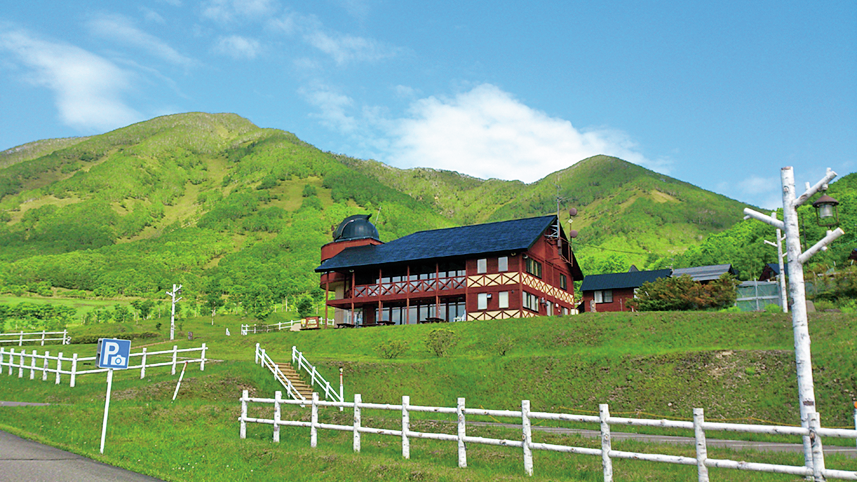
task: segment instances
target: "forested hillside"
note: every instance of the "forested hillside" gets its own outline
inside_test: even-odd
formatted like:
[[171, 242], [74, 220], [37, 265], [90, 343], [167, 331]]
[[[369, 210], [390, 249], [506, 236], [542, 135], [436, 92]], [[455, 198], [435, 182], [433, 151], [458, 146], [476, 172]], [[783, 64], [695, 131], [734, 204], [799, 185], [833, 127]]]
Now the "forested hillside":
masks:
[[[38, 141], [0, 153], [0, 292], [58, 294], [77, 296], [161, 298], [174, 282], [184, 284], [184, 298], [218, 298], [242, 305], [263, 318], [272, 302], [301, 295], [321, 296], [316, 273], [320, 246], [330, 240], [333, 227], [350, 214], [371, 213], [384, 242], [420, 230], [554, 213], [559, 205], [565, 228], [581, 232], [573, 244], [585, 274], [625, 269], [633, 262], [640, 268], [701, 262], [752, 263], [751, 272], [773, 258], [742, 251], [729, 260], [732, 239], [741, 236], [743, 204], [615, 158], [597, 155], [533, 184], [472, 178], [453, 172], [424, 169], [403, 170], [321, 151], [285, 131], [260, 128], [234, 114], [191, 113], [161, 117], [89, 138]], [[569, 224], [566, 208], [575, 206], [580, 214]], [[762, 233], [764, 224], [752, 231]]]

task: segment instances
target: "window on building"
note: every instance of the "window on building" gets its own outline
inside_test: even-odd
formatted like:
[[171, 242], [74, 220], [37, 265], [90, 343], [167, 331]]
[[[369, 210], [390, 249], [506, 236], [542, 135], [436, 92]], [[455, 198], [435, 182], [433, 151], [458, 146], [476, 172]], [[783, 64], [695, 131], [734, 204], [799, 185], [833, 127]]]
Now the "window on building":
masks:
[[568, 289], [568, 283], [566, 275], [560, 273], [559, 278], [560, 284], [560, 288], [567, 291]]
[[488, 294], [486, 293], [479, 293], [477, 296], [477, 300], [478, 304], [477, 309], [482, 310], [486, 310], [488, 307]]
[[504, 272], [508, 271], [508, 257], [504, 256], [498, 258], [498, 272]]
[[509, 308], [509, 292], [499, 292], [498, 295], [498, 301], [499, 307], [500, 309], [504, 309]]
[[523, 302], [524, 308], [537, 312], [539, 311], [539, 299], [536, 295], [529, 293], [525, 291], [523, 294]]
[[538, 278], [542, 278], [542, 264], [539, 262], [527, 256], [525, 266], [526, 272]]
[[487, 273], [487, 259], [478, 259], [477, 262], [477, 273], [481, 274], [486, 273]]
[[599, 290], [594, 292], [594, 301], [597, 303], [609, 303], [613, 302], [612, 290]]
[[562, 310], [562, 315], [565, 316], [569, 315], [569, 309], [567, 307], [563, 307]]

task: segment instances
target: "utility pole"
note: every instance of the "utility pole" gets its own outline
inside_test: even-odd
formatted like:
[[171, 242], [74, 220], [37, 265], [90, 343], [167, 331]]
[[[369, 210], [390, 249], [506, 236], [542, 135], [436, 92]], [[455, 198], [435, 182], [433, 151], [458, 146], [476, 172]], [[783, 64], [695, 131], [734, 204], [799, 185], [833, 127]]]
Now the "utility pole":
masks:
[[[781, 305], [782, 307], [783, 313], [788, 313], [788, 301], [786, 289], [784, 265], [783, 260], [785, 255], [782, 250], [782, 243], [785, 239], [781, 229], [778, 228], [776, 232], [776, 244], [766, 240], [764, 240], [765, 244], [777, 247], [777, 256], [779, 267], [778, 279], [780, 290]], [[776, 212], [771, 212], [771, 218], [776, 219]]]
[[[825, 237], [805, 252], [801, 253], [800, 236], [797, 208], [818, 192], [826, 190], [828, 182], [837, 174], [828, 168], [827, 173], [815, 186], [809, 187], [800, 197], [796, 196], [793, 167], [783, 167], [781, 171], [783, 202], [783, 222], [748, 208], [743, 209], [747, 216], [766, 223], [784, 231], [787, 249], [789, 283], [792, 302], [793, 327], [800, 414], [802, 428], [816, 429], [810, 425], [810, 415], [816, 412], [816, 408], [812, 370], [803, 267], [810, 258], [844, 233], [841, 228], [828, 232]], [[819, 444], [818, 454], [815, 459], [819, 470], [824, 470], [824, 458], [820, 448], [820, 438], [804, 436], [805, 466], [812, 469], [814, 465], [812, 443]]]
[[182, 286], [180, 283], [177, 287], [174, 283], [173, 286], [173, 290], [165, 293], [170, 296], [172, 300], [171, 307], [171, 319], [170, 336], [170, 340], [174, 340], [175, 328], [175, 306], [176, 302], [181, 300], [181, 297], [175, 298], [181, 294], [181, 290]]

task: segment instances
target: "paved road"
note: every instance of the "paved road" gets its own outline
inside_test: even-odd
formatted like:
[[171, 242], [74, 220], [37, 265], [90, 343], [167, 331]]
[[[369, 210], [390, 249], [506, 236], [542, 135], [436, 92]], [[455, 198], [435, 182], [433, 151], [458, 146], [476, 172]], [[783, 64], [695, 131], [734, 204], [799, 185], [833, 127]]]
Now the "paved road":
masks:
[[157, 479], [107, 465], [79, 455], [27, 440], [0, 430], [0, 482], [159, 482]]

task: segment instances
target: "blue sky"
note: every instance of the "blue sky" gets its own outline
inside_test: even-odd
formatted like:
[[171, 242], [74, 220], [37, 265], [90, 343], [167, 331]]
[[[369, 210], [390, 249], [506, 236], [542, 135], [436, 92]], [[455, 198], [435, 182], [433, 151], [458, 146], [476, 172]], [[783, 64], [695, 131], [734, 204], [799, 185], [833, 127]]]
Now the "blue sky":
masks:
[[97, 134], [160, 115], [193, 111], [238, 113], [259, 126], [287, 130], [323, 150], [382, 161], [397, 168], [426, 167], [454, 170], [478, 177], [534, 181], [597, 153], [614, 155], [718, 193], [767, 208], [781, 205], [779, 168], [793, 165], [798, 183], [818, 181], [829, 166], [842, 175], [857, 171], [857, 1], [813, 2], [767, 1], [557, 2], [395, 2], [380, 0], [318, 0], [310, 3], [281, 0], [159, 0], [131, 2], [30, 0], [5, 3], [0, 15], [0, 151], [37, 139]]

